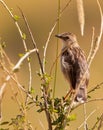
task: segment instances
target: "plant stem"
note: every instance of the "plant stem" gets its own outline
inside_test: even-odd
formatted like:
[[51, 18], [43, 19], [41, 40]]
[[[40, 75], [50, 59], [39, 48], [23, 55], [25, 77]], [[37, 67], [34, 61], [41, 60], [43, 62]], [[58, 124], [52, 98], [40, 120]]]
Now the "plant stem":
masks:
[[[57, 69], [58, 65], [56, 61], [55, 69], [54, 80], [53, 94], [53, 99], [55, 96], [55, 91], [56, 87], [57, 75]], [[59, 33], [60, 27], [60, 18], [59, 20], [60, 14], [60, 3], [61, 5], [60, 0], [58, 0], [58, 17], [57, 30], [57, 35]], [[60, 40], [57, 39], [56, 53], [56, 60], [58, 56], [58, 41]]]

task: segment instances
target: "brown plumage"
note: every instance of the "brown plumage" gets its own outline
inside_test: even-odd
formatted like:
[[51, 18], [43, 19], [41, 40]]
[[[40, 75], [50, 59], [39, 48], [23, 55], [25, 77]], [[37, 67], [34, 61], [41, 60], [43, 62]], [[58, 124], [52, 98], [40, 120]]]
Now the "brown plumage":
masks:
[[[78, 90], [74, 101], [77, 102], [82, 103], [86, 101], [87, 97], [87, 88], [89, 80], [89, 71], [88, 66], [84, 52], [83, 52], [78, 44], [77, 40], [75, 35], [71, 33], [61, 33], [63, 34], [59, 34], [55, 36], [61, 39], [63, 43], [63, 47], [62, 47], [60, 60], [61, 64], [61, 69], [63, 73], [65, 78], [66, 78], [69, 83], [71, 87], [72, 93], [73, 91], [74, 89], [74, 92], [79, 85], [79, 90]], [[85, 75], [83, 79], [83, 81], [80, 85], [80, 82], [84, 74], [85, 72]]]

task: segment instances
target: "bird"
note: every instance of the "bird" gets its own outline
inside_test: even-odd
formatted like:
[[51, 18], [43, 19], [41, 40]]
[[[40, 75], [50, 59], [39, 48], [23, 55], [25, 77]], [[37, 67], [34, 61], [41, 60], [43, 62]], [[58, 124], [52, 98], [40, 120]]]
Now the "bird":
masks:
[[[64, 76], [70, 85], [70, 91], [68, 91], [68, 92], [64, 98], [65, 99], [67, 98], [70, 93], [76, 93], [74, 99], [74, 104], [82, 103], [86, 102], [87, 98], [87, 87], [89, 83], [89, 80], [90, 74], [88, 65], [84, 51], [81, 49], [79, 45], [75, 34], [68, 32], [63, 32], [65, 33], [54, 35], [58, 38], [61, 39], [61, 40], [63, 44], [60, 55], [60, 58], [61, 70]], [[82, 83], [81, 81], [82, 79]]]

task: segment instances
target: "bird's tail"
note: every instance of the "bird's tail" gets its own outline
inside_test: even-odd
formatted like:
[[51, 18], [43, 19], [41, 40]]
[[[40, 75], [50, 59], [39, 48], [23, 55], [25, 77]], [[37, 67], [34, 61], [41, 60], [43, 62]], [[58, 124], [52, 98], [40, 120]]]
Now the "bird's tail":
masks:
[[87, 91], [86, 87], [80, 87], [78, 91], [74, 101], [74, 105], [81, 104], [79, 103], [84, 103], [87, 99]]

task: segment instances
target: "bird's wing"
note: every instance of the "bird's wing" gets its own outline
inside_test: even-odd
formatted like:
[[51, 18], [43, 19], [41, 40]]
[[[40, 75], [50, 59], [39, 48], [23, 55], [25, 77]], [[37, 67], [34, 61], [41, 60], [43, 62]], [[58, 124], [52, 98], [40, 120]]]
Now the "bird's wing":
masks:
[[[76, 72], [76, 84], [80, 83], [80, 82], [82, 79], [82, 77], [84, 81], [82, 85], [86, 86], [88, 85], [89, 79], [89, 72], [88, 65], [86, 59], [86, 58], [83, 51], [79, 49], [79, 50], [81, 54], [81, 56], [80, 54], [78, 58], [77, 56], [77, 59], [75, 63], [74, 69]], [[84, 76], [84, 74], [85, 74], [85, 75]], [[84, 85], [84, 84], [85, 84], [86, 85]]]
[[76, 83], [76, 73], [75, 69], [73, 65], [74, 63], [73, 57], [69, 52], [71, 51], [67, 52], [69, 51], [65, 51], [62, 55], [61, 61], [62, 59], [61, 63], [62, 61], [61, 67], [65, 77], [66, 77], [67, 81], [69, 81], [71, 85], [72, 88], [75, 89]]

